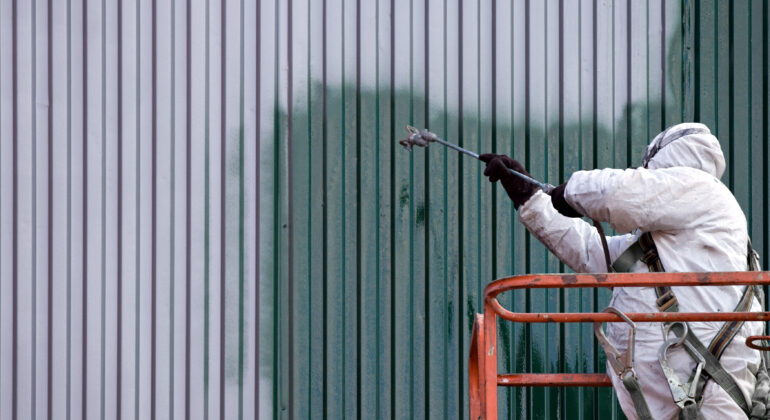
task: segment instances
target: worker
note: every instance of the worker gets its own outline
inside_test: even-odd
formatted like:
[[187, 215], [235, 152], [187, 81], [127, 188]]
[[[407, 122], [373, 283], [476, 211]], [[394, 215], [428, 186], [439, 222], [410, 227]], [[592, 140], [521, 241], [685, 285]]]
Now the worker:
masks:
[[[720, 180], [725, 168], [725, 159], [718, 141], [704, 124], [684, 123], [670, 127], [656, 136], [648, 146], [640, 168], [576, 171], [549, 196], [537, 187], [509, 173], [506, 167], [527, 174], [525, 168], [517, 161], [505, 155], [487, 154], [479, 156], [486, 164], [485, 174], [492, 183], [500, 181], [519, 213], [519, 218], [529, 231], [565, 264], [576, 272], [598, 273], [610, 271], [605, 256], [605, 248], [613, 264], [624, 265], [615, 271], [719, 272], [747, 270], [747, 260], [751, 255], [746, 218], [734, 196]], [[723, 331], [729, 324], [718, 322], [691, 322], [686, 324], [636, 323], [634, 371], [642, 392], [631, 390], [609, 363], [607, 369], [622, 408], [628, 418], [668, 419], [683, 415], [687, 406], [704, 418], [741, 419], [750, 414], [757, 373], [761, 360], [759, 352], [746, 347], [745, 337], [762, 334], [762, 322], [732, 323], [730, 331]], [[759, 290], [744, 286], [711, 286], [707, 287], [639, 288], [614, 288], [610, 305], [623, 313], [669, 311], [692, 312], [729, 312], [740, 310], [761, 311]], [[666, 361], [683, 385], [692, 378], [699, 356], [690, 355], [691, 342], [698, 341], [714, 353], [714, 346], [721, 357], [716, 357], [724, 375], [703, 373], [696, 408], [674, 400], [672, 389], [658, 356], [664, 343], [688, 333], [695, 338], [682, 345], [671, 345], [665, 350]], [[620, 352], [626, 352], [630, 326], [624, 323], [607, 323], [608, 340]], [[621, 235], [606, 237], [606, 249], [597, 230], [580, 217], [609, 223]]]

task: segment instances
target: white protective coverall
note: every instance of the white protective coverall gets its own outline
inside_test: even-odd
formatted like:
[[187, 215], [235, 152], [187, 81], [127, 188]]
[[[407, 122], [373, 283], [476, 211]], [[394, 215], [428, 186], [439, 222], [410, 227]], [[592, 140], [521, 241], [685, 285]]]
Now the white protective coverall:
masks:
[[[665, 146], [648, 162], [648, 169], [609, 169], [575, 172], [570, 178], [565, 191], [565, 199], [577, 211], [592, 219], [608, 222], [618, 232], [630, 234], [607, 237], [610, 256], [613, 261], [635, 241], [642, 232], [651, 232], [666, 272], [700, 272], [745, 271], [747, 267], [747, 221], [738, 203], [728, 188], [718, 180], [725, 170], [725, 160], [718, 141], [711, 133], [686, 135]], [[583, 219], [563, 217], [552, 205], [550, 197], [540, 190], [521, 206], [519, 216], [522, 223], [563, 262], [577, 272], [607, 272], [606, 263], [598, 232]], [[637, 323], [635, 358], [635, 369], [653, 417], [657, 419], [669, 419], [678, 415], [679, 409], [674, 402], [657, 357], [664, 340], [662, 323]], [[722, 366], [732, 375], [749, 401], [755, 385], [754, 373], [760, 361], [759, 352], [745, 346], [745, 337], [762, 333], [762, 322], [744, 324], [720, 359]], [[681, 312], [729, 312], [734, 310], [744, 290], [743, 286], [704, 286], [700, 287], [673, 287]], [[718, 384], [710, 380], [704, 390], [701, 412], [705, 418], [738, 419], [747, 417]], [[624, 312], [658, 312], [654, 288], [614, 288], [610, 305]], [[681, 346], [668, 350], [669, 362], [684, 384], [696, 364]], [[624, 386], [608, 364], [607, 369], [624, 413], [631, 419], [637, 418], [633, 404]], [[626, 351], [629, 327], [624, 323], [607, 323], [607, 337], [620, 352]], [[707, 346], [721, 327], [721, 322], [688, 323], [694, 334]], [[708, 130], [703, 124], [688, 123], [675, 126], [657, 136], [649, 147], [677, 136], [678, 131], [696, 127]], [[648, 272], [648, 267], [638, 260], [631, 272]], [[760, 311], [760, 304], [755, 299], [751, 311]]]

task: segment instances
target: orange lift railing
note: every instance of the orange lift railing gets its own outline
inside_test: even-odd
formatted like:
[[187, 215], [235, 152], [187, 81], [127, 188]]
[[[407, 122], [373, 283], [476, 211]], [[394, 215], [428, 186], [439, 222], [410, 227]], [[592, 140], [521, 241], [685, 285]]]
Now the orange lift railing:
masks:
[[[484, 290], [484, 314], [476, 314], [473, 328], [469, 359], [469, 399], [470, 419], [497, 419], [497, 386], [529, 387], [544, 386], [569, 387], [583, 386], [592, 387], [611, 387], [611, 381], [605, 373], [586, 373], [582, 374], [568, 373], [545, 374], [537, 373], [499, 373], [497, 367], [497, 318], [523, 323], [566, 322], [572, 323], [625, 322], [620, 316], [613, 313], [515, 313], [504, 308], [496, 298], [503, 292], [520, 289], [547, 288], [590, 288], [680, 286], [761, 285], [770, 284], [770, 272], [741, 272], [705, 273], [639, 273], [535, 275], [524, 275], [505, 278], [490, 283]], [[701, 313], [657, 312], [653, 313], [630, 313], [624, 314], [633, 322], [719, 321], [765, 321], [770, 319], [770, 312], [735, 312]], [[766, 349], [758, 346], [753, 342], [769, 339], [763, 336], [753, 336], [746, 339], [748, 345], [754, 348]]]

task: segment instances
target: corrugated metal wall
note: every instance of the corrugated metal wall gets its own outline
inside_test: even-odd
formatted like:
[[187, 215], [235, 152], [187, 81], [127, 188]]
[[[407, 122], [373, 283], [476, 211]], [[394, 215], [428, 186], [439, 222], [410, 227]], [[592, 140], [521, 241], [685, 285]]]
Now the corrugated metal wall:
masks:
[[[522, 160], [533, 175], [556, 185], [580, 168], [636, 165], [648, 140], [664, 127], [683, 120], [703, 121], [717, 133], [730, 163], [725, 178], [749, 218], [754, 244], [768, 261], [768, 5], [766, 1], [560, 1], [364, 0], [214, 1], [0, 0], [0, 418], [451, 418], [467, 416], [467, 355], [473, 314], [481, 309], [480, 293], [486, 282], [507, 274], [560, 271], [564, 267], [522, 229], [504, 192], [486, 183], [478, 163], [437, 147], [408, 153], [395, 146], [407, 123], [426, 127], [475, 151], [507, 153]], [[589, 325], [500, 325], [500, 368], [510, 372], [602, 371], [603, 355], [596, 350]], [[502, 418], [611, 418], [619, 416], [608, 389], [500, 390]], [[539, 311], [602, 309], [609, 292], [569, 291], [518, 292], [504, 299], [510, 309]]]

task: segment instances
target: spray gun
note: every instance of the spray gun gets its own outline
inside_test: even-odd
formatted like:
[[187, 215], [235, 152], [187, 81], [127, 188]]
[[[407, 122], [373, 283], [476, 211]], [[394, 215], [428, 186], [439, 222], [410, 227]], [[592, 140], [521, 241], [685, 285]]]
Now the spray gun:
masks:
[[[420, 130], [407, 124], [406, 129], [408, 133], [408, 138], [398, 141], [406, 150], [411, 151], [413, 146], [428, 147], [430, 143], [434, 142], [438, 143], [479, 160], [479, 155], [473, 152], [439, 138], [436, 134], [425, 129]], [[510, 168], [506, 168], [509, 173], [537, 186], [546, 194], [551, 195], [555, 187], [550, 184], [540, 182], [528, 176]], [[611, 262], [609, 251], [604, 231], [600, 223], [596, 219], [592, 221], [599, 234], [602, 244], [607, 268], [607, 272], [614, 272]]]
[[[411, 151], [413, 146], [426, 147], [432, 142], [438, 143], [479, 160], [479, 155], [473, 152], [439, 138], [436, 134], [425, 129], [421, 130], [407, 124], [406, 129], [408, 134], [407, 138], [398, 142], [407, 150]], [[537, 186], [550, 196], [555, 187], [550, 184], [542, 183], [526, 175], [512, 169], [506, 168], [509, 173]]]

